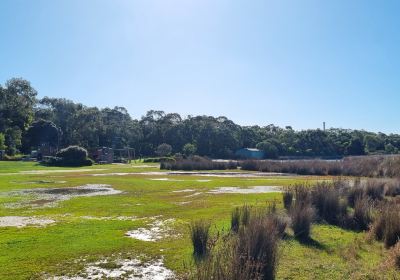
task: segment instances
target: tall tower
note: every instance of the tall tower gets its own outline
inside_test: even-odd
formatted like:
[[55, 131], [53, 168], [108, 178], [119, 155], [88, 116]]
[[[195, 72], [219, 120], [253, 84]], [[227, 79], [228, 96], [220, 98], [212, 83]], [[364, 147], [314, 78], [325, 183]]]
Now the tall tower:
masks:
[[326, 129], [326, 124], [327, 123], [323, 122], [323, 131], [327, 130]]

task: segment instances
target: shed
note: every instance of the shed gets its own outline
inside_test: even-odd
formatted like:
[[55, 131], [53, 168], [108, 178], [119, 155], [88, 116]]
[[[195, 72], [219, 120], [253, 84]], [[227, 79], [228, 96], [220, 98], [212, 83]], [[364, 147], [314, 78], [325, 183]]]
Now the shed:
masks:
[[110, 164], [113, 163], [114, 159], [114, 152], [112, 148], [104, 147], [102, 147], [97, 149], [91, 154], [91, 158], [92, 158], [98, 163], [106, 163]]
[[247, 159], [263, 159], [265, 155], [266, 154], [262, 151], [258, 149], [254, 148], [243, 148], [238, 150], [237, 150], [235, 154], [238, 158]]

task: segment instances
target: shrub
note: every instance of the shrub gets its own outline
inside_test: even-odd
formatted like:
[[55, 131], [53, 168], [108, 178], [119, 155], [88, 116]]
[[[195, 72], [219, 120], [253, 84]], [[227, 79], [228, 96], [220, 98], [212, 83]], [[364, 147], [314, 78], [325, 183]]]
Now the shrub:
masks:
[[397, 155], [389, 156], [380, 155], [382, 156], [369, 156], [347, 157], [340, 160], [284, 160], [244, 161], [240, 164], [243, 170], [248, 170], [266, 172], [293, 173], [303, 175], [331, 175], [335, 176], [339, 175], [350, 176], [375, 177], [397, 177], [400, 172], [400, 156]]
[[172, 152], [172, 146], [166, 143], [163, 143], [157, 147], [155, 151], [156, 155], [161, 156], [159, 157], [164, 157], [170, 155]]
[[238, 240], [235, 255], [236, 260], [235, 261], [238, 265], [237, 269], [242, 272], [246, 272], [249, 276], [249, 279], [275, 279], [278, 257], [278, 247], [279, 235], [278, 237], [279, 230], [277, 229], [275, 221], [268, 217], [256, 217], [251, 219], [248, 226], [243, 228], [239, 231]]
[[173, 157], [154, 157], [156, 158], [152, 157], [154, 158], [147, 158], [143, 159], [143, 162], [146, 163], [159, 163], [163, 164], [165, 162], [171, 162], [175, 161], [175, 158]]
[[220, 170], [233, 169], [237, 169], [237, 163], [233, 161], [224, 162], [216, 161], [209, 160], [209, 159], [197, 156], [194, 156], [187, 159], [178, 159], [172, 162], [165, 162], [161, 164], [160, 168], [170, 170], [183, 170], [187, 171], [200, 170]]
[[394, 204], [395, 203], [390, 203], [384, 206], [381, 210], [379, 214], [372, 227], [372, 230], [374, 234], [376, 239], [384, 241], [385, 245], [387, 248], [395, 245], [400, 239], [400, 205]]
[[290, 210], [291, 206], [292, 206], [293, 198], [294, 194], [293, 193], [290, 189], [285, 189], [285, 191], [283, 193], [283, 200], [284, 208], [288, 210]]
[[272, 214], [269, 217], [272, 224], [273, 222], [273, 224], [276, 229], [277, 233], [280, 238], [284, 237], [285, 233], [288, 223], [287, 218], [281, 215], [276, 214]]
[[400, 181], [398, 178], [397, 180], [393, 180], [387, 183], [386, 188], [385, 194], [386, 196], [390, 196], [394, 197], [400, 195]]
[[56, 158], [48, 163], [51, 165], [62, 166], [78, 167], [81, 166], [89, 166], [93, 164], [92, 160], [89, 159], [87, 151], [83, 148], [78, 146], [70, 146], [66, 148], [61, 150], [57, 153]]
[[294, 207], [292, 208], [290, 216], [291, 218], [292, 228], [294, 232], [296, 238], [300, 239], [301, 240], [306, 240], [310, 239], [311, 225], [314, 215], [314, 209], [310, 206], [312, 205], [303, 205], [300, 203], [295, 203]]
[[365, 193], [370, 199], [375, 200], [382, 200], [384, 195], [385, 186], [385, 182], [384, 182], [381, 180], [373, 180], [371, 179], [366, 181]]
[[334, 224], [334, 225], [338, 224], [340, 218], [344, 213], [342, 214], [343, 208], [340, 204], [340, 199], [339, 190], [330, 185], [326, 183], [318, 183], [312, 190], [311, 195], [312, 193], [312, 202], [316, 210], [318, 217], [323, 220], [330, 224]]
[[195, 222], [191, 224], [190, 228], [191, 234], [191, 238], [194, 251], [194, 255], [199, 258], [206, 256], [207, 252], [207, 243], [209, 238], [209, 234], [210, 224], [205, 221], [201, 220]]
[[232, 211], [231, 218], [231, 230], [235, 232], [238, 232], [240, 225], [240, 211], [238, 207], [237, 207]]
[[353, 217], [355, 229], [362, 230], [367, 230], [369, 226], [373, 220], [372, 213], [372, 208], [371, 203], [369, 199], [365, 197], [357, 199], [356, 198], [354, 209]]
[[[206, 258], [203, 258], [201, 262], [196, 262], [196, 272], [190, 279], [207, 280], [211, 279], [222, 280], [260, 280], [275, 279], [276, 270], [278, 261], [278, 245], [280, 238], [284, 234], [287, 223], [285, 217], [278, 215], [273, 206], [267, 209], [267, 214], [262, 211], [256, 211], [247, 205], [233, 209], [232, 215], [234, 222], [233, 224], [238, 227], [237, 234], [229, 233], [225, 235], [219, 235], [215, 242], [210, 242], [210, 248]], [[247, 222], [243, 223], [243, 216]]]
[[295, 184], [293, 189], [294, 189], [295, 204], [310, 204], [311, 202], [310, 187], [304, 184]]
[[362, 199], [364, 196], [364, 191], [362, 187], [358, 185], [357, 185], [350, 189], [347, 195], [347, 199], [349, 206], [353, 207], [354, 209], [355, 205], [355, 202], [358, 200]]

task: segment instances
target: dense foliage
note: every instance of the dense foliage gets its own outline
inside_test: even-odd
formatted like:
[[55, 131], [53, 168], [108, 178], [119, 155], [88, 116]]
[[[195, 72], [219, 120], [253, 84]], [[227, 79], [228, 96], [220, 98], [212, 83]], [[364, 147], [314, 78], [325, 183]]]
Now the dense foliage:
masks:
[[66, 148], [61, 150], [57, 153], [57, 157], [53, 159], [49, 162], [49, 164], [59, 166], [66, 166], [73, 167], [84, 166], [88, 166], [92, 165], [92, 161], [88, 158], [88, 152], [84, 148], [77, 146], [70, 146]]
[[290, 127], [282, 128], [274, 125], [260, 126], [241, 126], [224, 117], [200, 116], [189, 116], [183, 119], [179, 114], [160, 111], [150, 111], [139, 120], [132, 119], [126, 109], [122, 107], [100, 109], [96, 107], [90, 107], [61, 98], [48, 98], [36, 99], [37, 93], [25, 79], [11, 79], [0, 87], [0, 149], [5, 148], [10, 155], [20, 152], [28, 152], [42, 143], [56, 145], [60, 148], [72, 145], [77, 145], [90, 149], [98, 147], [134, 148], [138, 156], [152, 156], [156, 154], [177, 153], [188, 155], [196, 154], [213, 158], [233, 158], [236, 150], [243, 147], [257, 147], [265, 151], [268, 158], [287, 156], [292, 157], [340, 157], [346, 155], [356, 155], [390, 153], [398, 153], [400, 148], [400, 135], [366, 132], [368, 131], [332, 128], [325, 131], [318, 129], [295, 131]]

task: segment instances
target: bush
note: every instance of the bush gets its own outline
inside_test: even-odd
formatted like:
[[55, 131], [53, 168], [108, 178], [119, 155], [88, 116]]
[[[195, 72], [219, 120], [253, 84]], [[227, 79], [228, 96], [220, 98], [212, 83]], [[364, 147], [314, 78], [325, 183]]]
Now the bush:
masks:
[[364, 190], [361, 186], [357, 185], [350, 189], [347, 195], [347, 199], [349, 206], [353, 207], [354, 209], [355, 205], [355, 202], [358, 200], [362, 199], [364, 196]]
[[384, 195], [385, 187], [385, 182], [384, 182], [381, 180], [375, 180], [371, 179], [366, 181], [365, 194], [372, 200], [382, 200]]
[[267, 172], [290, 173], [304, 175], [330, 175], [335, 176], [339, 175], [350, 176], [373, 177], [397, 177], [400, 172], [400, 155], [382, 156], [369, 156], [347, 157], [341, 160], [270, 160], [256, 161], [254, 160], [241, 162], [241, 166], [243, 170]]
[[369, 199], [365, 197], [361, 198], [356, 199], [354, 209], [353, 218], [355, 229], [360, 230], [367, 230], [369, 226], [373, 220], [372, 213], [372, 207], [371, 203]]
[[93, 164], [93, 161], [88, 158], [88, 154], [86, 150], [86, 149], [83, 148], [78, 146], [70, 146], [66, 148], [61, 150], [57, 153], [56, 158], [54, 158], [46, 164], [58, 166], [74, 167], [85, 166], [89, 166]]
[[237, 207], [232, 211], [231, 218], [231, 231], [236, 232], [238, 232], [240, 225], [240, 211], [238, 207]]
[[291, 224], [296, 238], [300, 240], [306, 240], [310, 239], [311, 225], [314, 218], [314, 209], [312, 208], [310, 191], [308, 187], [304, 185], [296, 185], [294, 189], [295, 202], [290, 211]]
[[209, 160], [209, 159], [197, 156], [194, 156], [187, 159], [180, 159], [173, 162], [165, 162], [161, 164], [160, 168], [170, 170], [183, 170], [187, 171], [200, 170], [218, 170], [237, 169], [237, 163], [233, 161], [224, 162], [216, 161]]
[[23, 159], [24, 155], [6, 155], [8, 154], [4, 155], [3, 160], [6, 161], [21, 161]]
[[400, 195], [400, 181], [398, 178], [397, 180], [393, 180], [387, 183], [386, 188], [385, 195], [388, 196], [394, 197]]
[[235, 208], [232, 212], [231, 217], [231, 229], [232, 231], [237, 233], [239, 230], [240, 226], [244, 226], [248, 225], [250, 218], [251, 213], [251, 209], [249, 206], [245, 205], [244, 206]]
[[190, 228], [191, 234], [191, 238], [195, 257], [200, 258], [204, 258], [207, 254], [207, 244], [209, 237], [209, 232], [210, 224], [202, 220], [195, 222], [191, 224]]
[[164, 157], [170, 155], [172, 152], [172, 146], [166, 143], [161, 143], [155, 150], [155, 154], [161, 157]]
[[286, 210], [290, 210], [291, 206], [292, 206], [293, 198], [293, 192], [291, 190], [287, 189], [285, 189], [285, 191], [283, 193], [283, 201], [284, 207]]
[[152, 157], [154, 158], [147, 158], [143, 159], [143, 162], [146, 163], [156, 163], [171, 162], [175, 161], [175, 158], [173, 157], [154, 157], [156, 158]]
[[249, 279], [275, 279], [278, 257], [278, 252], [279, 230], [276, 225], [276, 221], [267, 216], [268, 217], [257, 217], [251, 219], [248, 226], [241, 229], [238, 236], [238, 242], [235, 254], [237, 267], [241, 272], [245, 271], [249, 275]]
[[386, 247], [388, 248], [395, 245], [400, 239], [400, 205], [392, 203], [388, 203], [390, 204], [384, 206], [381, 210], [379, 214], [372, 227], [372, 230], [374, 234], [376, 239], [379, 240], [384, 241]]
[[276, 214], [272, 214], [269, 216], [271, 223], [272, 223], [276, 229], [278, 236], [281, 238], [285, 236], [285, 232], [288, 225], [288, 222], [287, 217], [280, 215]]
[[337, 225], [340, 219], [345, 213], [343, 213], [343, 207], [340, 203], [340, 197], [339, 190], [330, 185], [326, 183], [317, 183], [317, 185], [313, 188], [311, 193], [312, 195], [312, 202], [316, 210], [318, 217], [323, 220], [330, 224]]
[[278, 215], [275, 210], [274, 206], [267, 209], [267, 214], [263, 211], [256, 211], [247, 205], [235, 208], [232, 213], [233, 227], [238, 229], [235, 234], [229, 233], [225, 235], [218, 233], [218, 237], [214, 242], [210, 242], [210, 249], [206, 257], [200, 262], [196, 262], [196, 274], [189, 279], [206, 280], [212, 279], [219, 280], [260, 280], [275, 279], [277, 265], [278, 263], [278, 244], [285, 231], [287, 223], [285, 217]]

